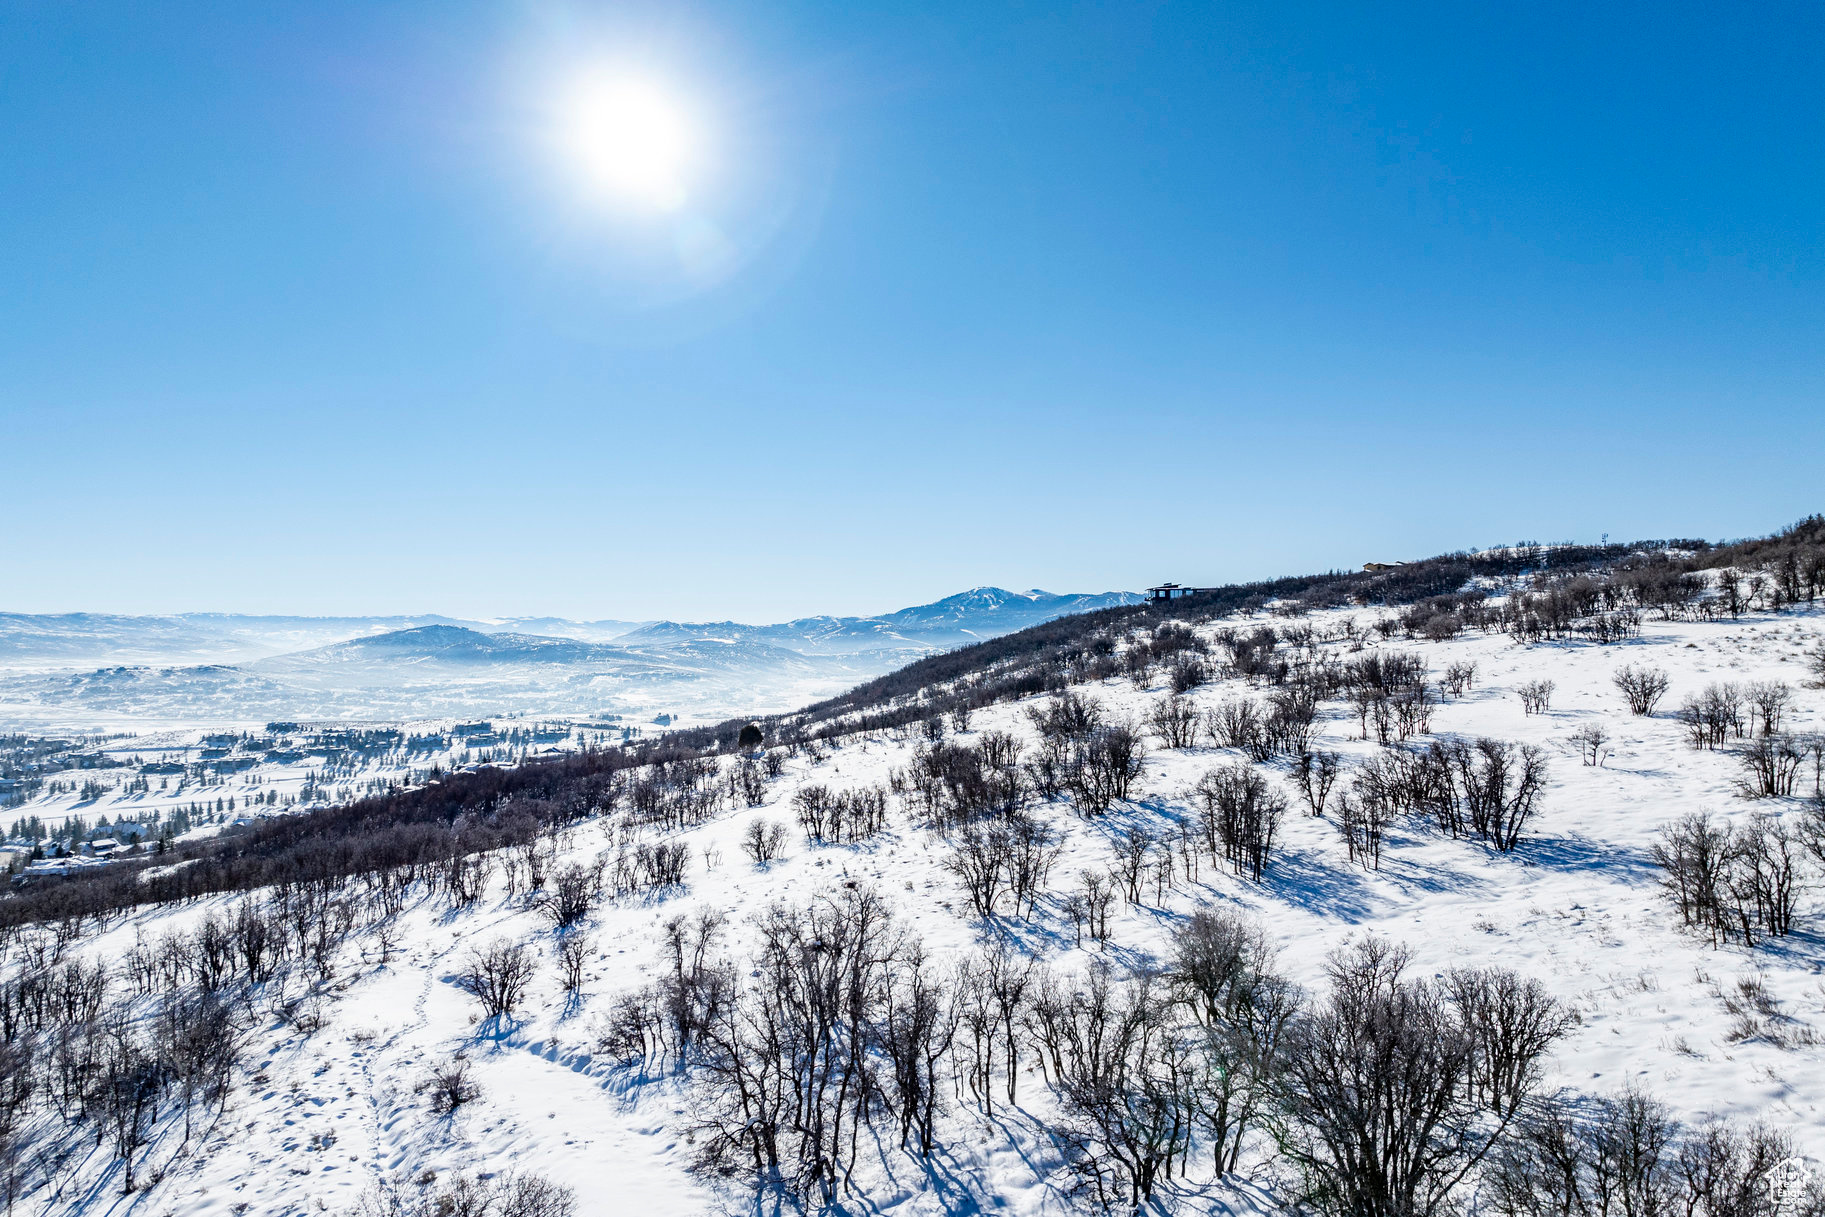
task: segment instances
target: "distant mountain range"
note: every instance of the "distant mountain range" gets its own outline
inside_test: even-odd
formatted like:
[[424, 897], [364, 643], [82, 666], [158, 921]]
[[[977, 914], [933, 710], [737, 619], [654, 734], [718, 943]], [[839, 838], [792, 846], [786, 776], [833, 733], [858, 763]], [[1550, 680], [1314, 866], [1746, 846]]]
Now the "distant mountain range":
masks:
[[475, 714], [640, 714], [653, 709], [704, 716], [783, 707], [832, 693], [935, 651], [951, 649], [1070, 614], [1140, 601], [1133, 592], [1069, 595], [985, 587], [874, 617], [812, 617], [776, 624], [580, 621], [546, 617], [480, 621], [435, 616], [326, 618], [199, 613], [165, 616], [0, 614], [0, 727], [36, 725], [95, 730], [152, 720], [176, 722], [348, 717], [400, 719]]

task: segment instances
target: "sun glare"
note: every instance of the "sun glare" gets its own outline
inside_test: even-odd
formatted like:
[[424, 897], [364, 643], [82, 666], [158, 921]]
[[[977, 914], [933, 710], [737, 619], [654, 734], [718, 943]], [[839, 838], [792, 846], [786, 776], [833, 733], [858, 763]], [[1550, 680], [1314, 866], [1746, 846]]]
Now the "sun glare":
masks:
[[606, 76], [589, 80], [576, 90], [569, 121], [571, 151], [594, 184], [625, 201], [664, 211], [676, 210], [687, 201], [688, 182], [698, 151], [698, 134], [686, 112], [662, 89], [649, 80], [633, 77]]

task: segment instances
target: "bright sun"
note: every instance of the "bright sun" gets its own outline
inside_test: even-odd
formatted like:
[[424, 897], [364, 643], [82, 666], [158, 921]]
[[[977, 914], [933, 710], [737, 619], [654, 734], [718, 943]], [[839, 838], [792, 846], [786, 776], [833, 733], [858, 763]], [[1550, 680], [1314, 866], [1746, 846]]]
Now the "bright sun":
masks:
[[575, 91], [569, 118], [571, 151], [590, 178], [601, 187], [629, 202], [667, 212], [681, 207], [687, 200], [687, 182], [698, 152], [698, 134], [685, 111], [654, 82], [636, 77], [608, 76], [589, 80]]

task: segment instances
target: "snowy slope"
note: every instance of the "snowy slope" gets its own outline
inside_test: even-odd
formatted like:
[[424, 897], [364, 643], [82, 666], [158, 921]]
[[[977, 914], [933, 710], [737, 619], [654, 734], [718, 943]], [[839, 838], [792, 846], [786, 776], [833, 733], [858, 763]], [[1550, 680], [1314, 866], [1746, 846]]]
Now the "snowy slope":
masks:
[[[1502, 635], [1395, 644], [1423, 655], [1435, 677], [1450, 662], [1475, 661], [1477, 684], [1438, 710], [1432, 731], [1538, 743], [1552, 754], [1551, 784], [1524, 846], [1508, 856], [1407, 823], [1393, 827], [1379, 872], [1350, 865], [1334, 823], [1290, 810], [1282, 846], [1259, 887], [1207, 867], [1198, 882], [1118, 910], [1107, 945], [1077, 947], [1056, 899], [1042, 901], [1038, 917], [994, 930], [972, 919], [935, 835], [910, 825], [895, 799], [890, 830], [861, 847], [811, 848], [794, 832], [783, 860], [759, 869], [742, 857], [740, 837], [755, 818], [789, 821], [792, 793], [811, 781], [840, 789], [883, 782], [910, 759], [911, 739], [852, 739], [819, 758], [791, 758], [759, 808], [730, 810], [679, 836], [692, 850], [684, 891], [603, 905], [587, 926], [596, 953], [579, 1003], [559, 993], [548, 924], [495, 883], [476, 905], [458, 911], [420, 888], [399, 918], [397, 953], [384, 963], [373, 938], [344, 952], [314, 1033], [263, 1014], [243, 1078], [220, 1123], [197, 1151], [173, 1160], [174, 1134], [147, 1152], [165, 1171], [156, 1186], [123, 1198], [109, 1153], [81, 1146], [20, 1211], [58, 1213], [298, 1214], [348, 1211], [378, 1179], [457, 1171], [533, 1170], [576, 1189], [579, 1213], [660, 1217], [744, 1209], [742, 1198], [689, 1173], [691, 1098], [675, 1077], [631, 1074], [596, 1050], [609, 1001], [654, 975], [660, 925], [674, 914], [711, 906], [728, 914], [737, 955], [754, 914], [776, 899], [799, 905], [852, 879], [876, 887], [940, 961], [958, 958], [998, 931], [1066, 973], [1105, 957], [1132, 967], [1160, 957], [1170, 926], [1199, 905], [1238, 907], [1258, 916], [1292, 978], [1317, 991], [1326, 955], [1342, 943], [1376, 933], [1410, 945], [1420, 976], [1461, 964], [1500, 964], [1541, 980], [1579, 1019], [1551, 1057], [1551, 1082], [1588, 1093], [1640, 1084], [1688, 1118], [1711, 1112], [1789, 1128], [1805, 1153], [1825, 1158], [1825, 1049], [1801, 1032], [1825, 1025], [1825, 942], [1810, 895], [1802, 931], [1769, 947], [1715, 949], [1675, 924], [1647, 853], [1662, 825], [1701, 807], [1737, 820], [1770, 808], [1736, 797], [1731, 754], [1691, 751], [1668, 709], [1712, 680], [1801, 680], [1800, 657], [1825, 639], [1825, 616], [1792, 612], [1731, 623], [1646, 622], [1641, 639], [1621, 645], [1518, 645]], [[894, 1150], [865, 1154], [855, 1212], [1065, 1212], [1070, 1206], [1057, 1154], [1037, 1128], [1052, 1102], [1037, 1076], [1024, 1078], [1019, 1107], [988, 1122], [953, 1102], [939, 1162], [930, 1170]], [[1186, 793], [1201, 773], [1238, 755], [1206, 746], [1174, 753], [1152, 746], [1136, 800], [1092, 821], [1054, 803], [1039, 812], [1066, 835], [1054, 887], [1110, 862], [1113, 836], [1132, 825], [1156, 830], [1189, 807]], [[474, 1003], [451, 982], [464, 953], [501, 936], [535, 943], [541, 966], [521, 1019], [502, 1031], [478, 1034]], [[109, 957], [242, 899], [224, 896], [195, 906], [138, 913], [82, 949]], [[1760, 977], [1788, 1022], [1784, 1033], [1737, 1040], [1724, 1000], [1739, 977]], [[417, 1087], [432, 1066], [462, 1053], [472, 1061], [484, 1093], [449, 1116], [434, 1115]], [[1631, 718], [1610, 680], [1618, 665], [1648, 661], [1669, 670], [1673, 689], [1654, 718]], [[1170, 1212], [1253, 1211], [1270, 1204], [1253, 1185], [1220, 1186], [1194, 1177], [1165, 1202]], [[1325, 704], [1319, 743], [1356, 760], [1374, 753], [1346, 706]], [[1139, 719], [1164, 691], [1114, 680], [1088, 689], [1109, 711]], [[611, 848], [612, 826], [589, 823], [562, 836], [560, 859], [595, 860]], [[1589, 722], [1608, 728], [1615, 751], [1601, 767], [1580, 764], [1567, 736]], [[964, 741], [991, 729], [1031, 734], [1022, 704], [977, 712]], [[1825, 731], [1825, 692], [1799, 690], [1791, 729]], [[1515, 688], [1545, 678], [1557, 686], [1548, 713], [1524, 715]], [[1248, 690], [1230, 680], [1191, 693], [1206, 708]], [[1265, 767], [1284, 786], [1285, 766]]]

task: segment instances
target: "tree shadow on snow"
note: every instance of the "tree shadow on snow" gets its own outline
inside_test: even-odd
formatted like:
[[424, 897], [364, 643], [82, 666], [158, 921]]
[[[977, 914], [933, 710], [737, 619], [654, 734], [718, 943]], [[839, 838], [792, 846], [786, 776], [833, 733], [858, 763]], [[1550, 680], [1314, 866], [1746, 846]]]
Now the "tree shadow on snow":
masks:
[[1352, 923], [1359, 923], [1371, 913], [1371, 891], [1365, 878], [1355, 866], [1341, 867], [1310, 853], [1289, 850], [1276, 854], [1264, 872], [1262, 885], [1278, 899], [1319, 914]]
[[1654, 882], [1658, 879], [1658, 868], [1647, 851], [1636, 847], [1597, 841], [1583, 836], [1572, 836], [1525, 838], [1509, 857], [1525, 866], [1537, 866], [1568, 873], [1603, 872], [1623, 883], [1637, 885]]

